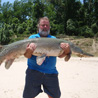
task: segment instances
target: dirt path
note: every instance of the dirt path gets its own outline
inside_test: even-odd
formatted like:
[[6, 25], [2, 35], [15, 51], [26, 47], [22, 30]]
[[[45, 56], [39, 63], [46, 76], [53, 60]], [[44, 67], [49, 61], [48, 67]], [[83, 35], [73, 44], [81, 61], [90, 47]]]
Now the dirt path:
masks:
[[[59, 72], [59, 79], [61, 91], [62, 95], [61, 98], [98, 98], [98, 58], [85, 58], [73, 57], [67, 62], [66, 62], [62, 59], [57, 58], [57, 68]], [[27, 67], [27, 64], [26, 59], [20, 58], [20, 59], [13, 63], [13, 64], [9, 70], [6, 70], [4, 67], [4, 62], [0, 68], [0, 98], [22, 98], [23, 88], [24, 90], [25, 78], [25, 71]], [[46, 94], [45, 93], [41, 93], [35, 98], [48, 98]]]

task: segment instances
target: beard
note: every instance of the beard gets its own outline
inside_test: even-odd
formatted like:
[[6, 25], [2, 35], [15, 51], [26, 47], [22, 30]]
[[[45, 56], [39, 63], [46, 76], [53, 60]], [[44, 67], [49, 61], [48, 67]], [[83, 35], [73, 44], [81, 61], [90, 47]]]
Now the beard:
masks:
[[49, 35], [50, 31], [51, 30], [46, 31], [42, 30], [39, 28], [39, 32], [40, 36], [45, 37], [47, 37]]

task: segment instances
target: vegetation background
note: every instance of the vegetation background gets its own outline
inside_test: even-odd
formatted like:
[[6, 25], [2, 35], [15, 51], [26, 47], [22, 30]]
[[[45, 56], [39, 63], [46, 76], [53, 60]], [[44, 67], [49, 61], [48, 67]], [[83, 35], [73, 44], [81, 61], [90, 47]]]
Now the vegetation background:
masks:
[[[40, 17], [47, 16], [50, 20], [51, 30], [51, 34], [57, 36], [57, 37], [66, 39], [74, 41], [75, 43], [76, 44], [88, 51], [88, 49], [96, 54], [97, 54], [98, 48], [98, 0], [83, 0], [83, 3], [80, 2], [80, 0], [22, 0], [20, 1], [16, 0], [12, 3], [8, 2], [4, 2], [2, 5], [0, 0], [0, 44], [3, 45], [11, 43], [18, 40], [27, 38], [29, 35], [37, 33], [37, 22]], [[89, 41], [88, 40], [89, 38], [93, 38]], [[73, 40], [76, 39], [77, 39], [77, 41]]]

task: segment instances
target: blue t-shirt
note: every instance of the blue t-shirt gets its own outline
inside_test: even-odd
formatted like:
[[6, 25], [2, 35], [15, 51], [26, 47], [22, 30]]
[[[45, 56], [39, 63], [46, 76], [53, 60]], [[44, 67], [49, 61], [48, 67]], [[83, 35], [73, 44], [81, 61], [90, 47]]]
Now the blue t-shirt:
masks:
[[[36, 60], [36, 56], [32, 55], [32, 57], [28, 59], [28, 68], [39, 71], [43, 73], [52, 74], [57, 74], [58, 72], [56, 68], [56, 57], [50, 56], [51, 57], [46, 57], [44, 63], [43, 61], [42, 65], [37, 65]], [[34, 38], [40, 38], [39, 32], [38, 34], [31, 35], [29, 38], [29, 39]], [[46, 37], [51, 38], [56, 38], [56, 37], [49, 35]]]

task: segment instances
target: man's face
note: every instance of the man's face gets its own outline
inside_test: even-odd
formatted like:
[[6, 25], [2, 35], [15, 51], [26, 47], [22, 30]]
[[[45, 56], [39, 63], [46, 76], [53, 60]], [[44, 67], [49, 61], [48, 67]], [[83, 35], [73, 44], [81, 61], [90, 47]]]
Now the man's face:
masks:
[[39, 26], [40, 29], [44, 31], [46, 31], [50, 30], [50, 24], [48, 20], [41, 20]]
[[50, 32], [50, 24], [48, 20], [41, 20], [39, 24], [39, 33], [41, 36], [46, 37]]

